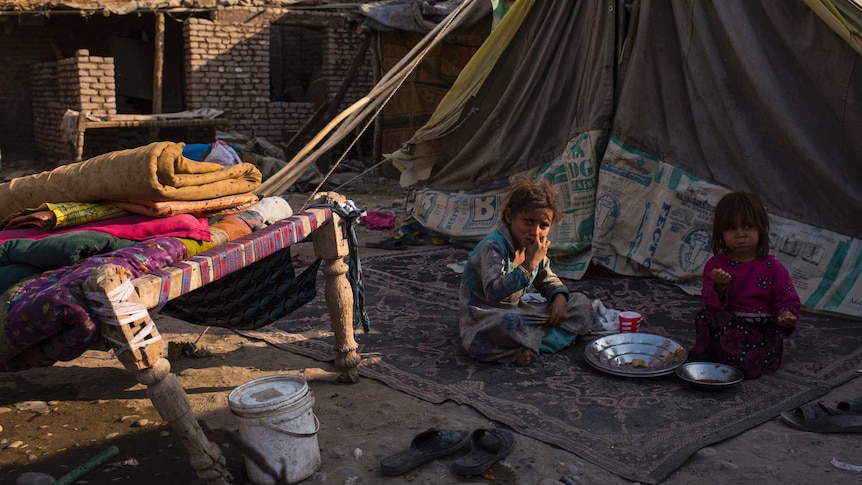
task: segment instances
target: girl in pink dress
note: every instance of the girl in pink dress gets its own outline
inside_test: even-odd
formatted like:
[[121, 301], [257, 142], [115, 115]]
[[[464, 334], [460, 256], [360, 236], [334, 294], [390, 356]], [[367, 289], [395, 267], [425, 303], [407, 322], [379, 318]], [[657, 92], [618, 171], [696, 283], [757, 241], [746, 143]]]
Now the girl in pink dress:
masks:
[[738, 368], [750, 379], [775, 372], [781, 364], [784, 338], [791, 335], [798, 325], [800, 301], [789, 273], [776, 257], [768, 254], [769, 219], [764, 206], [756, 195], [748, 192], [733, 192], [724, 196], [716, 206], [713, 220], [712, 247], [714, 254], [704, 266], [702, 296], [704, 307], [695, 319], [696, 343], [691, 352], [692, 359], [723, 363]]

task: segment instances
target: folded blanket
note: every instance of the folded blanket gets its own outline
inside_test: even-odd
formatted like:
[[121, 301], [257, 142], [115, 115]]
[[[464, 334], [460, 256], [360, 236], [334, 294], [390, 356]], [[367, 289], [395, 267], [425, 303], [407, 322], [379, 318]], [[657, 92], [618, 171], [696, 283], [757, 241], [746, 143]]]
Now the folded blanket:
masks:
[[202, 200], [252, 192], [261, 183], [261, 173], [256, 167], [247, 163], [226, 167], [210, 162], [197, 162], [182, 156], [183, 143], [156, 142], [142, 147], [112, 152], [83, 161], [58, 167], [53, 170], [15, 179], [0, 185], [0, 219], [30, 207], [37, 207], [44, 202], [57, 203], [72, 201], [81, 202], [146, 200], [155, 201], [183, 200], [187, 201]]
[[76, 264], [91, 256], [131, 246], [136, 242], [130, 240], [117, 238], [108, 234], [96, 231], [77, 231], [69, 233], [59, 234], [37, 240], [21, 239], [13, 239], [0, 243], [0, 292], [5, 291], [15, 283], [24, 278], [40, 274], [46, 270]]
[[57, 204], [51, 203], [44, 203], [34, 208], [25, 209], [20, 215], [16, 214], [9, 215], [2, 223], [4, 229], [12, 229], [30, 227], [39, 227], [45, 229], [52, 229], [71, 226], [130, 215], [127, 211], [106, 203], [93, 203], [66, 202]]
[[113, 201], [112, 204], [133, 213], [155, 217], [166, 217], [179, 214], [189, 214], [198, 217], [210, 217], [241, 212], [255, 205], [258, 201], [258, 196], [251, 193], [232, 195], [211, 199], [192, 201]]
[[183, 214], [166, 218], [158, 218], [136, 215], [83, 224], [77, 226], [49, 231], [39, 228], [16, 229], [0, 231], [0, 242], [12, 239], [40, 239], [54, 235], [77, 231], [88, 230], [103, 232], [119, 238], [135, 240], [137, 241], [155, 237], [171, 236], [176, 237], [186, 237], [206, 241], [210, 240], [210, 232], [208, 223], [206, 219], [199, 219], [187, 214]]

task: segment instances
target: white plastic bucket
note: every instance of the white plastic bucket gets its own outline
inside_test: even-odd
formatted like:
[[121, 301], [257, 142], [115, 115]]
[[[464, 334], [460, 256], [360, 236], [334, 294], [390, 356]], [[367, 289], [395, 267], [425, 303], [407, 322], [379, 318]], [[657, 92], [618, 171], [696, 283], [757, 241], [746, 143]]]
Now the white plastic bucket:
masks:
[[[252, 380], [239, 386], [229, 393], [228, 404], [238, 424], [239, 436], [262, 455], [268, 465], [279, 474], [284, 469], [288, 483], [295, 483], [308, 477], [320, 468], [321, 460], [317, 436], [319, 422], [313, 411], [314, 398], [305, 380], [301, 377], [289, 375], [273, 375]], [[246, 469], [249, 478], [255, 485], [272, 485], [275, 481], [245, 456]]]

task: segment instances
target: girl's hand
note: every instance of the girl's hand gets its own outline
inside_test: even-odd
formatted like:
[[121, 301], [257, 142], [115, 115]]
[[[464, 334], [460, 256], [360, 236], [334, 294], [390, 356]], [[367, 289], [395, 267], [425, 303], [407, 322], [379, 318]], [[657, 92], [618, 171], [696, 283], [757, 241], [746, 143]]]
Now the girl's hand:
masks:
[[550, 240], [546, 237], [542, 236], [535, 239], [527, 245], [525, 253], [525, 260], [522, 264], [523, 267], [529, 271], [533, 271], [541, 262], [545, 258], [547, 251], [551, 244]]
[[561, 293], [557, 293], [553, 298], [549, 305], [549, 315], [545, 326], [558, 327], [566, 316], [568, 308], [568, 300], [565, 294]]
[[710, 271], [710, 277], [714, 282], [714, 288], [716, 293], [720, 298], [724, 298], [725, 291], [729, 282], [732, 280], [732, 276], [724, 270], [719, 268], [715, 268]]
[[719, 268], [714, 268], [716, 269], [711, 270], [710, 275], [711, 279], [718, 285], [726, 286], [732, 280], [732, 276], [724, 270]]
[[796, 316], [791, 312], [786, 310], [778, 316], [776, 320], [779, 327], [786, 328], [792, 328], [796, 324], [798, 320]]

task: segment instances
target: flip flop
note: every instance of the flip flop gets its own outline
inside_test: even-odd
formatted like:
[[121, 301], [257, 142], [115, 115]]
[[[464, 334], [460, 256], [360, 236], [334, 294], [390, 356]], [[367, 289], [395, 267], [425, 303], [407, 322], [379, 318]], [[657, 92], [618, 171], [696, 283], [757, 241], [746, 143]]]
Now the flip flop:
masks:
[[381, 472], [387, 476], [395, 476], [403, 474], [429, 461], [451, 454], [465, 447], [470, 441], [470, 433], [466, 431], [457, 431], [441, 430], [433, 427], [415, 436], [408, 448], [385, 458], [381, 459]]
[[857, 433], [862, 432], [862, 415], [852, 414], [837, 414], [830, 408], [818, 402], [818, 403], [801, 406], [792, 411], [783, 411], [780, 416], [786, 423], [798, 429], [806, 431], [822, 433]]
[[470, 437], [471, 451], [467, 454], [457, 459], [452, 466], [452, 470], [460, 475], [469, 476], [478, 475], [484, 472], [497, 462], [505, 457], [512, 451], [514, 443], [514, 435], [509, 431], [502, 429], [480, 429], [474, 431]]

